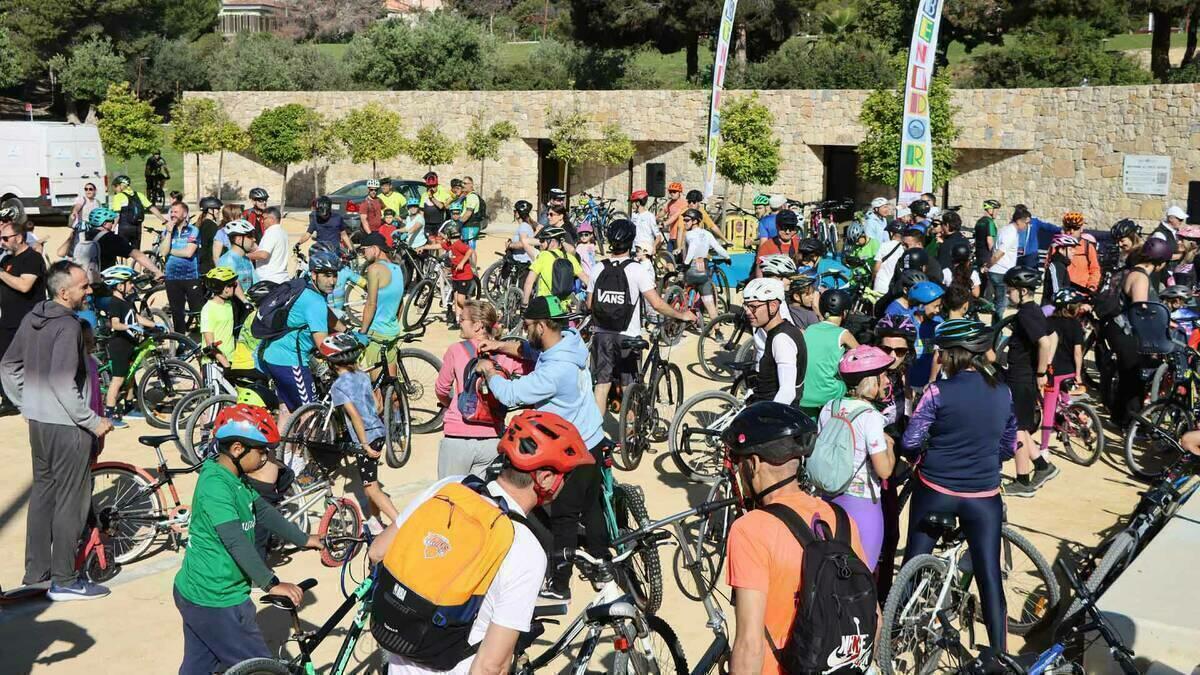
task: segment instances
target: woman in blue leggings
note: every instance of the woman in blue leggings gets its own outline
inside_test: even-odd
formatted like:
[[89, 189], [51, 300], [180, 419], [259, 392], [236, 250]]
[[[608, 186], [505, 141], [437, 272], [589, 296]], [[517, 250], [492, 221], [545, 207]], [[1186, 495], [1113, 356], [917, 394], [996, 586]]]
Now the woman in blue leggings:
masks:
[[930, 512], [954, 513], [966, 537], [991, 649], [1003, 652], [1006, 638], [1006, 607], [1000, 567], [1000, 550], [1003, 507], [1000, 491], [1000, 463], [1014, 455], [1017, 428], [1009, 388], [997, 379], [992, 364], [992, 330], [981, 322], [959, 318], [940, 324], [933, 335], [941, 370], [947, 378], [929, 384], [918, 403], [903, 437], [902, 454], [920, 460], [914, 479], [918, 482], [911, 499], [905, 561], [933, 551], [938, 533], [928, 531], [924, 523]]

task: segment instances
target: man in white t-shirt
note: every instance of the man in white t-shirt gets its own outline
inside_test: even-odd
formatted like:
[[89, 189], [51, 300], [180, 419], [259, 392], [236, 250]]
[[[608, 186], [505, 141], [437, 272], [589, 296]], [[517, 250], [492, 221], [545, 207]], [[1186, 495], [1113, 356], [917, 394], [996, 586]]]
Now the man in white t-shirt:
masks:
[[[574, 427], [554, 413], [528, 410], [515, 417], [497, 449], [504, 466], [498, 477], [484, 488], [497, 504], [502, 499], [514, 515], [513, 541], [488, 589], [470, 630], [467, 643], [474, 650], [449, 671], [435, 671], [388, 651], [388, 675], [418, 675], [435, 672], [462, 675], [472, 672], [493, 673], [507, 672], [520, 634], [529, 630], [547, 566], [547, 552], [525, 521], [531, 510], [554, 500], [560, 492], [568, 474], [576, 467], [596, 462]], [[395, 542], [400, 527], [416, 510], [450, 482], [463, 482], [464, 476], [452, 476], [439, 481], [409, 503], [394, 522], [371, 543], [369, 555], [373, 563], [381, 562]], [[559, 433], [551, 439], [543, 430], [547, 426]], [[532, 453], [525, 452], [529, 446], [537, 449]]]
[[888, 241], [882, 242], [875, 256], [873, 290], [884, 294], [888, 292], [897, 264], [904, 252], [905, 248], [903, 244], [901, 235], [903, 223], [897, 221], [886, 226], [886, 232], [889, 237]]
[[288, 270], [289, 238], [281, 223], [281, 214], [276, 206], [265, 209], [263, 216], [263, 235], [257, 249], [245, 255], [256, 265], [255, 275], [258, 281], [271, 281], [277, 283], [286, 283], [290, 277]]
[[1003, 317], [1008, 304], [1007, 290], [1004, 280], [1004, 274], [1017, 265], [1019, 244], [1021, 232], [1028, 228], [1031, 217], [1028, 211], [1022, 207], [1016, 207], [1012, 221], [998, 229], [988, 271], [990, 281], [991, 301], [995, 308], [992, 318], [992, 325], [996, 326]]
[[642, 252], [648, 257], [652, 256], [663, 241], [663, 236], [660, 230], [654, 213], [647, 208], [648, 194], [646, 190], [636, 190], [631, 195], [631, 207], [632, 213], [630, 220], [635, 228], [634, 249]]
[[[656, 289], [653, 274], [647, 266], [631, 260], [631, 249], [635, 241], [635, 227], [630, 220], [618, 219], [609, 224], [607, 236], [611, 257], [598, 263], [588, 287], [588, 305], [593, 311], [593, 337], [591, 343], [591, 369], [596, 382], [594, 392], [599, 410], [607, 410], [607, 401], [613, 381], [628, 386], [636, 377], [640, 363], [641, 351], [624, 347], [623, 343], [629, 338], [639, 338], [641, 334], [641, 309], [643, 300], [659, 314], [682, 321], [694, 321], [697, 317], [690, 311], [678, 312], [664, 301]], [[605, 269], [614, 266], [621, 266], [625, 275], [629, 299], [633, 302], [632, 314], [623, 328], [601, 326], [597, 314], [597, 304], [614, 302], [619, 305], [624, 303], [626, 294], [617, 294], [611, 298], [596, 300], [595, 290]]]

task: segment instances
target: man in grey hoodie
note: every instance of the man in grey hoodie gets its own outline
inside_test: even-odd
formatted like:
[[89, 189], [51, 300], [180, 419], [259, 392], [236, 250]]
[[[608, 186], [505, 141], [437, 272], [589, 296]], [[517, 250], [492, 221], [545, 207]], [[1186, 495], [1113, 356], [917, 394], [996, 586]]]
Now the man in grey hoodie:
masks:
[[0, 365], [0, 378], [6, 391], [28, 422], [33, 464], [33, 484], [28, 508], [27, 523], [25, 585], [51, 582], [48, 597], [55, 601], [94, 599], [108, 594], [108, 589], [80, 578], [74, 567], [76, 551], [85, 526], [91, 499], [91, 463], [94, 442], [114, 428], [109, 420], [98, 416], [89, 405], [91, 389], [77, 314], [91, 290], [85, 271], [79, 265], [62, 260], [49, 268], [46, 283], [51, 299], [39, 303], [26, 315]]

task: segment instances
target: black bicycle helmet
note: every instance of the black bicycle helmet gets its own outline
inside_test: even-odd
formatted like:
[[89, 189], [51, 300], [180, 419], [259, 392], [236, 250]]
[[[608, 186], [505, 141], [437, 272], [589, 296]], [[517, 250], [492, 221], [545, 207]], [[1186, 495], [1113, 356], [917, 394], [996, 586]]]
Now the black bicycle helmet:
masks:
[[916, 327], [909, 315], [905, 314], [889, 314], [879, 319], [874, 330], [875, 335], [880, 338], [887, 337], [901, 337], [911, 342], [915, 340], [916, 336]]
[[779, 465], [791, 460], [806, 457], [811, 453], [813, 440], [817, 431], [817, 426], [813, 420], [793, 406], [771, 401], [764, 401], [750, 404], [736, 416], [720, 436], [734, 459], [757, 455], [769, 463]]
[[699, 203], [703, 201], [703, 192], [694, 189], [687, 192], [685, 198], [688, 203]]
[[820, 313], [824, 316], [841, 316], [849, 309], [851, 302], [851, 296], [845, 290], [839, 289], [828, 289], [821, 294], [819, 302], [819, 307]]
[[813, 256], [823, 256], [825, 252], [825, 247], [823, 243], [817, 239], [813, 238], [806, 238], [799, 241], [797, 245], [797, 249], [800, 254], [806, 257]]
[[1158, 295], [1160, 299], [1185, 299], [1193, 297], [1193, 293], [1191, 289], [1184, 285], [1172, 285], [1166, 287], [1159, 291]]
[[973, 247], [968, 241], [962, 240], [956, 240], [950, 245], [949, 252], [951, 261], [956, 264], [966, 262], [970, 260], [973, 253]]
[[917, 283], [929, 280], [927, 275], [922, 270], [908, 269], [900, 271], [899, 284], [901, 289], [906, 296], [909, 290]]
[[203, 210], [215, 210], [221, 208], [223, 204], [221, 200], [214, 196], [207, 196], [199, 200], [199, 207]]
[[930, 213], [930, 204], [925, 200], [919, 199], [910, 203], [908, 207], [913, 216], [924, 217]]
[[1033, 289], [1038, 285], [1040, 278], [1039, 273], [1035, 270], [1025, 266], [1018, 265], [1007, 271], [1004, 275], [1004, 282], [1006, 286], [1022, 289]]
[[620, 218], [612, 221], [608, 224], [606, 233], [609, 245], [614, 251], [623, 252], [630, 249], [636, 236], [636, 228], [630, 220], [624, 218]]
[[701, 213], [698, 209], [692, 208], [688, 208], [682, 213], [681, 218], [692, 220], [698, 222], [702, 222], [703, 218]]
[[269, 196], [266, 190], [260, 187], [257, 187], [250, 190], [249, 197], [252, 201], [268, 201]]
[[775, 220], [777, 230], [797, 230], [799, 221], [797, 214], [789, 209], [784, 209], [777, 214]]
[[1174, 247], [1165, 239], [1157, 237], [1150, 237], [1143, 244], [1139, 261], [1145, 261], [1157, 263], [1165, 263], [1170, 261], [1174, 253]]
[[952, 319], [939, 324], [934, 330], [934, 344], [940, 348], [962, 347], [974, 353], [984, 353], [993, 347], [993, 331], [989, 326], [979, 321], [970, 319]]
[[914, 247], [906, 250], [902, 255], [899, 261], [899, 268], [902, 270], [915, 270], [926, 271], [929, 260], [929, 254], [924, 248]]
[[514, 211], [523, 217], [528, 216], [532, 211], [533, 206], [528, 200], [519, 200], [514, 203], [513, 207]]
[[278, 286], [278, 283], [272, 281], [264, 280], [255, 283], [249, 287], [246, 292], [247, 296], [251, 302], [257, 305]]
[[1127, 218], [1118, 221], [1113, 225], [1110, 231], [1114, 240], [1125, 238], [1135, 238], [1141, 235], [1141, 228], [1136, 222]]

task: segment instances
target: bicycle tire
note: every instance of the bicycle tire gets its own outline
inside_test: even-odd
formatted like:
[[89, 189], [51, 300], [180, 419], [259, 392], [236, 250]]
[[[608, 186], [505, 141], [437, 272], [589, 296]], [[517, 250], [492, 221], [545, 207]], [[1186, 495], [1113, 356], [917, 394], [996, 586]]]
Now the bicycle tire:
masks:
[[1098, 363], [1100, 359], [1098, 343], [1099, 339], [1097, 330], [1093, 328], [1087, 334], [1084, 341], [1083, 352], [1084, 356], [1083, 369], [1081, 373], [1084, 385], [1092, 389], [1099, 389], [1101, 382]]
[[[627, 589], [634, 597], [639, 608], [648, 615], [653, 615], [661, 608], [663, 597], [663, 587], [661, 563], [657, 546], [642, 546], [629, 560], [634, 561], [626, 565], [630, 574], [631, 588]], [[645, 500], [638, 488], [613, 481], [613, 510], [617, 517], [618, 529], [622, 534], [639, 529], [652, 523], [645, 505]]]
[[362, 309], [367, 300], [367, 289], [363, 286], [353, 283], [349, 283], [346, 287], [343, 309], [347, 325], [357, 328], [361, 327]]
[[480, 278], [480, 283], [483, 288], [483, 292], [489, 300], [495, 304], [499, 304], [506, 286], [502, 282], [501, 271], [505, 261], [501, 259], [494, 262], [486, 268]]
[[287, 665], [269, 657], [257, 657], [242, 661], [225, 671], [225, 675], [289, 675], [293, 672]]
[[684, 398], [684, 383], [681, 369], [676, 364], [666, 363], [654, 377], [650, 384], [650, 391], [654, 393], [653, 404], [649, 411], [650, 430], [648, 435], [649, 443], [661, 443], [666, 441], [669, 434], [669, 426]]
[[[297, 469], [295, 465], [306, 464], [311, 459], [302, 441], [298, 442], [294, 439], [314, 440], [331, 442], [335, 440], [331, 429], [324, 429], [311, 426], [311, 420], [322, 420], [326, 418], [327, 407], [325, 403], [319, 401], [303, 405], [295, 410], [289, 418], [281, 434], [284, 439], [292, 439], [277, 444], [274, 450], [274, 460], [291, 467], [298, 475], [303, 468]], [[312, 435], [314, 431], [319, 432], [319, 436]], [[299, 455], [301, 460], [295, 459]]]
[[[668, 346], [676, 346], [682, 341], [685, 330], [685, 323], [662, 315], [662, 335], [664, 344]], [[685, 311], [686, 294], [683, 288], [677, 285], [670, 285], [663, 290], [662, 295], [664, 302], [677, 312]]]
[[[681, 542], [676, 549], [673, 560], [673, 571], [677, 585], [685, 597], [698, 602], [711, 593], [719, 581], [727, 553], [726, 540], [730, 526], [737, 515], [738, 507], [730, 506], [708, 514], [697, 525], [695, 542]], [[684, 546], [692, 546], [693, 554], [701, 568], [704, 585], [693, 590], [684, 580], [695, 581], [685, 566], [683, 554]], [[727, 480], [718, 480], [711, 487], [703, 503], [727, 499], [733, 496], [732, 484]]]
[[[733, 382], [737, 372], [729, 368], [728, 364], [734, 363], [740, 344], [729, 350], [724, 348], [726, 341], [736, 333], [737, 313], [727, 312], [710, 321], [701, 332], [697, 342], [697, 356], [699, 368], [706, 377], [717, 382]], [[724, 339], [717, 339], [716, 333], [722, 329], [728, 331], [719, 336]]]
[[[158, 429], [166, 429], [170, 427], [170, 413], [179, 402], [184, 394], [202, 387], [201, 375], [189, 364], [177, 359], [169, 358], [149, 366], [137, 384], [136, 396], [138, 405], [149, 425]], [[194, 386], [177, 393], [176, 379], [180, 381], [190, 380]], [[151, 388], [151, 383], [158, 384], [160, 388], [156, 390]]]
[[[877, 664], [884, 675], [913, 672], [906, 669], [897, 671], [895, 666], [898, 632], [904, 628], [898, 622], [910, 620], [909, 616], [901, 616], [901, 612], [907, 613], [912, 592], [920, 586], [923, 592], [933, 588], [933, 599], [936, 604], [937, 590], [940, 586], [940, 577], [944, 577], [949, 571], [946, 561], [931, 554], [923, 554], [914, 557], [903, 565], [896, 577], [884, 606], [879, 634], [877, 649]], [[934, 574], [936, 582], [921, 585], [922, 579], [920, 575]], [[927, 621], [934, 621], [923, 615], [910, 619], [914, 622]], [[936, 610], [936, 606], [931, 606], [925, 611], [931, 616]], [[926, 638], [923, 643], [933, 646], [935, 639]], [[923, 604], [930, 605], [927, 599]]]
[[407, 330], [415, 330], [425, 324], [433, 304], [434, 297], [437, 293], [434, 281], [427, 278], [418, 282], [411, 288], [404, 301], [401, 317], [403, 328]]
[[1011, 615], [1015, 604], [1010, 597], [1007, 603], [1009, 615], [1007, 622], [1008, 632], [1022, 637], [1036, 630], [1052, 620], [1061, 597], [1057, 579], [1050, 564], [1029, 540], [1009, 526], [1004, 524], [1001, 529], [1002, 544], [1001, 559], [1003, 581], [1006, 595], [1008, 595], [1015, 575], [1012, 569], [1012, 550], [1004, 547], [1006, 543], [1018, 549], [1032, 561], [1038, 578], [1033, 587], [1027, 592], [1021, 591], [1019, 595], [1022, 599], [1022, 604], [1018, 618], [1014, 619]]
[[731, 293], [728, 278], [722, 266], [718, 265], [713, 266], [712, 282], [714, 286], [714, 295], [717, 302], [721, 303], [727, 308], [731, 303]]
[[[666, 621], [655, 615], [644, 616], [648, 630], [647, 640], [652, 640], [656, 636], [662, 640], [661, 645], [667, 650], [664, 655], [660, 649], [655, 649], [653, 665], [638, 649], [637, 641], [626, 651], [616, 651], [612, 671], [616, 674], [634, 675], [639, 672], [685, 675], [689, 673], [686, 656], [679, 638]], [[667, 670], [664, 657], [669, 655], [671, 668]]]
[[614, 456], [614, 465], [625, 471], [632, 471], [638, 467], [649, 443], [646, 424], [653, 395], [647, 387], [640, 382], [634, 382], [625, 389], [622, 397], [618, 427], [618, 451]]
[[502, 330], [506, 334], [522, 328], [521, 311], [523, 300], [523, 295], [520, 289], [511, 287], [505, 290], [498, 305]]
[[1068, 438], [1064, 439], [1064, 448], [1070, 458], [1076, 463], [1082, 466], [1090, 466], [1096, 462], [1103, 452], [1106, 441], [1103, 426], [1099, 415], [1091, 405], [1084, 403], [1071, 403], [1066, 410], [1066, 419], [1063, 423], [1069, 428], [1074, 425], [1074, 420], [1078, 419], [1087, 430], [1093, 440], [1089, 441], [1084, 437], [1085, 447], [1077, 449], [1070, 441], [1070, 437], [1075, 436], [1074, 432], [1068, 431], [1064, 432]]
[[124, 467], [108, 465], [91, 470], [92, 486], [91, 503], [99, 526], [109, 537], [108, 545], [112, 561], [119, 565], [128, 563], [141, 557], [148, 551], [157, 535], [157, 527], [147, 523], [163, 514], [162, 499], [158, 491], [150, 489], [152, 484], [140, 473]]
[[437, 400], [433, 385], [442, 366], [442, 360], [423, 349], [405, 348], [399, 350], [397, 360], [404, 363], [404, 372], [409, 376], [403, 387], [408, 404], [413, 432], [422, 434], [440, 431], [445, 409]]
[[709, 425], [714, 419], [725, 415], [732, 409], [741, 405], [739, 400], [726, 392], [717, 390], [695, 394], [680, 405], [671, 423], [668, 433], [668, 449], [671, 457], [677, 468], [690, 479], [701, 482], [708, 482], [724, 473], [724, 447], [718, 438], [705, 436], [702, 441], [693, 441], [693, 446], [698, 442], [703, 442], [705, 450], [701, 463], [696, 463], [686, 457], [682, 441], [683, 427], [689, 424], [687, 416], [699, 403], [710, 399], [722, 405], [717, 411], [705, 411], [705, 417], [696, 421]]
[[390, 468], [401, 468], [406, 464], [411, 455], [412, 425], [407, 398], [402, 388], [389, 384], [381, 392], [383, 404], [383, 419], [385, 434], [385, 461]]
[[994, 328], [993, 349], [996, 356], [995, 365], [1001, 369], [1007, 369], [1008, 364], [1007, 360], [1009, 335], [1005, 333], [1005, 329], [1011, 328], [1016, 323], [1017, 315], [1014, 314], [1002, 319]]
[[195, 459], [194, 465], [210, 456], [216, 417], [224, 407], [236, 404], [237, 397], [230, 395], [224, 394], [210, 397], [201, 403], [189, 418], [187, 422], [185, 434], [186, 439], [185, 443], [191, 448], [191, 454]]
[[[1157, 480], [1178, 458], [1178, 451], [1173, 447], [1167, 447], [1165, 443], [1157, 442], [1153, 434], [1138, 443], [1138, 431], [1141, 423], [1135, 420], [1130, 423], [1123, 442], [1126, 465], [1135, 477], [1149, 481]], [[1148, 405], [1141, 412], [1141, 417], [1151, 422], [1159, 428], [1165, 428], [1177, 438], [1187, 431], [1196, 428], [1192, 412], [1180, 402], [1170, 397]], [[1170, 426], [1164, 427], [1164, 422]]]
[[[1131, 531], [1127, 529], [1119, 532], [1113, 536], [1105, 546], [1105, 552], [1097, 566], [1089, 576], [1084, 585], [1091, 597], [1095, 598], [1109, 587], [1112, 581], [1132, 560], [1136, 552], [1138, 544], [1138, 537]], [[1077, 598], [1072, 601], [1067, 611], [1062, 617], [1061, 622], [1065, 623], [1082, 609], [1082, 602]]]
[[1173, 387], [1173, 371], [1168, 363], [1165, 361], [1156, 368], [1151, 383], [1148, 396], [1146, 400], [1147, 404], [1160, 400], [1164, 394], [1164, 383], [1167, 394]]
[[[335, 537], [360, 537], [363, 531], [363, 517], [358, 505], [354, 500], [342, 496], [329, 504], [319, 523], [317, 536], [322, 540], [331, 535]], [[320, 556], [322, 564], [328, 567], [338, 567], [354, 556], [358, 548], [358, 543], [322, 548]]]
[[190, 465], [195, 465], [199, 460], [194, 454], [190, 444], [186, 442], [185, 430], [188, 420], [202, 402], [215, 393], [212, 388], [202, 388], [189, 393], [182, 398], [172, 412], [170, 430], [176, 437], [173, 442], [179, 452], [182, 459]]

